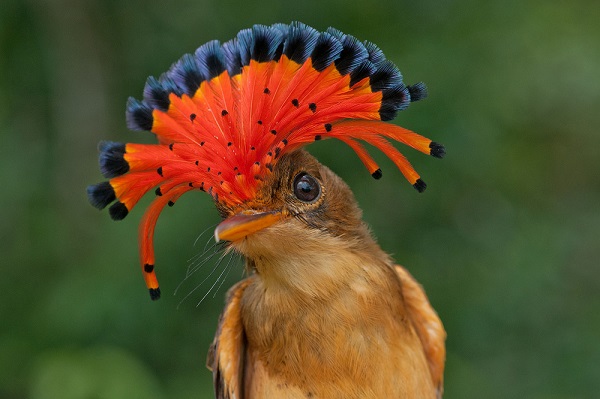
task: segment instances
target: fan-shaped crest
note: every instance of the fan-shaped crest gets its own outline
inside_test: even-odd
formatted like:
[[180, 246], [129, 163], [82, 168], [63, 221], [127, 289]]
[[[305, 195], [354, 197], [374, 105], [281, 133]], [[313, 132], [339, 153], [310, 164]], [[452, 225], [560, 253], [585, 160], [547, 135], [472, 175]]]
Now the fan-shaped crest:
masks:
[[153, 270], [154, 260], [152, 241], [155, 223], [164, 205], [171, 205], [184, 193], [191, 190], [206, 191], [223, 206], [233, 208], [253, 198], [262, 178], [271, 171], [281, 155], [320, 139], [336, 138], [350, 146], [375, 178], [381, 177], [381, 170], [359, 141], [370, 143], [390, 157], [413, 186], [422, 192], [426, 186], [405, 158], [386, 138], [401, 142], [427, 154], [442, 158], [445, 149], [435, 142], [395, 125], [382, 122], [392, 119], [411, 102], [426, 97], [425, 87], [421, 82], [411, 86], [404, 85], [399, 69], [386, 58], [378, 47], [331, 28], [321, 33], [301, 23], [268, 25], [240, 31], [235, 38], [223, 44], [213, 40], [198, 48], [194, 54], [186, 54], [158, 79], [150, 76], [143, 91], [143, 100], [129, 99], [127, 106], [127, 124], [130, 129], [151, 131], [158, 137], [158, 144], [143, 144], [104, 142], [99, 145], [101, 171], [110, 181], [88, 187], [90, 202], [99, 209], [109, 206], [110, 216], [116, 220], [123, 219], [145, 193], [153, 189], [157, 197], [146, 213], [140, 227], [140, 242], [144, 274], [153, 299], [160, 294]]

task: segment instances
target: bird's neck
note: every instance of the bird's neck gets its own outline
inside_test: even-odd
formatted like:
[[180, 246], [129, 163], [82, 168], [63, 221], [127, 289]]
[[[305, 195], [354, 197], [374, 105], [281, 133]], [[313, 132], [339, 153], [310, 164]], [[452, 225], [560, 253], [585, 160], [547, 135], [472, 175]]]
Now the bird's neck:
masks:
[[258, 274], [258, 283], [267, 294], [281, 296], [297, 303], [321, 301], [327, 301], [352, 287], [360, 291], [363, 284], [390, 284], [387, 275], [391, 266], [391, 259], [380, 248], [365, 229], [364, 233], [352, 238], [338, 238], [326, 234], [318, 235], [295, 236], [291, 239], [282, 236], [277, 251], [270, 252], [247, 258], [247, 267]]

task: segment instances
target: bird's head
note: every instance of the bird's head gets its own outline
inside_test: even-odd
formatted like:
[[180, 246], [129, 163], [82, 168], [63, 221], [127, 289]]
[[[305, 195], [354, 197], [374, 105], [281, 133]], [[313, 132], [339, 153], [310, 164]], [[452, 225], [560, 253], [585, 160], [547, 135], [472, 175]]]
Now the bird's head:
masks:
[[329, 248], [368, 242], [370, 237], [360, 218], [360, 212], [349, 189], [337, 176], [302, 149], [307, 144], [324, 139], [336, 138], [352, 148], [374, 178], [381, 178], [381, 170], [360, 142], [366, 142], [380, 150], [392, 160], [410, 183], [420, 192], [427, 187], [407, 160], [387, 139], [398, 141], [426, 154], [442, 158], [444, 147], [403, 127], [384, 122], [394, 118], [397, 112], [427, 95], [424, 84], [405, 85], [397, 67], [385, 57], [378, 47], [331, 28], [322, 33], [300, 23], [267, 25], [240, 31], [236, 38], [223, 44], [213, 41], [184, 56], [158, 79], [148, 78], [142, 102], [130, 97], [127, 107], [127, 122], [130, 129], [152, 131], [158, 137], [158, 144], [143, 144], [104, 142], [99, 145], [101, 172], [111, 180], [88, 187], [89, 201], [100, 210], [108, 205], [111, 218], [121, 220], [128, 214], [143, 195], [153, 189], [156, 196], [140, 223], [140, 257], [145, 280], [153, 300], [160, 296], [154, 268], [153, 234], [157, 219], [165, 205], [172, 206], [183, 193], [193, 190], [205, 191], [212, 196], [224, 220], [215, 231], [215, 239], [230, 241], [232, 247], [253, 261], [285, 257], [298, 259], [316, 247], [326, 256]]
[[324, 237], [343, 237], [347, 240], [362, 239], [365, 235], [360, 211], [348, 186], [328, 168], [320, 164], [315, 158], [305, 151], [301, 149], [284, 155], [274, 168], [272, 173], [261, 182], [253, 199], [243, 204], [233, 208], [218, 206], [224, 220], [215, 229], [215, 239], [231, 241], [231, 245], [239, 252], [251, 259], [263, 257], [274, 258], [279, 256], [289, 258], [291, 253], [297, 253], [297, 256], [308, 255], [310, 246], [323, 245], [326, 241]]
[[215, 229], [215, 240], [228, 240], [228, 249], [232, 249], [245, 256], [247, 269], [260, 275], [262, 284], [310, 298], [323, 297], [345, 287], [348, 282], [357, 277], [357, 270], [363, 262], [388, 261], [388, 256], [377, 246], [361, 216], [361, 212], [350, 189], [342, 179], [303, 149], [283, 155], [270, 174], [259, 185], [255, 196], [252, 200], [233, 208], [218, 206], [224, 219]]

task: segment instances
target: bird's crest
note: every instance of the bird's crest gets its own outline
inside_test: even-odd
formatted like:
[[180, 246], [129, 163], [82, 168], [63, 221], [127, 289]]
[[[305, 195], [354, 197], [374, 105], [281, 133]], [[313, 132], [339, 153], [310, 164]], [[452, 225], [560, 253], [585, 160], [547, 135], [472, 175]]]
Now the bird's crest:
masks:
[[99, 159], [101, 172], [109, 181], [87, 187], [89, 200], [98, 209], [109, 206], [110, 216], [116, 220], [124, 219], [144, 194], [153, 189], [157, 197], [146, 211], [140, 226], [140, 250], [145, 279], [153, 299], [160, 295], [154, 271], [153, 233], [157, 219], [165, 205], [172, 205], [185, 192], [193, 190], [207, 191], [222, 207], [233, 208], [253, 198], [261, 181], [272, 169], [282, 155], [321, 139], [335, 138], [349, 145], [375, 178], [381, 178], [381, 170], [359, 141], [369, 143], [388, 156], [419, 192], [427, 187], [407, 160], [387, 139], [401, 142], [422, 152], [438, 157], [444, 156], [444, 147], [407, 129], [384, 122], [392, 119], [412, 102], [426, 97], [425, 84], [404, 85], [399, 69], [374, 44], [360, 41], [333, 28], [321, 32], [301, 23], [260, 25], [240, 31], [235, 38], [223, 44], [213, 41], [204, 44], [192, 54], [186, 54], [157, 79], [150, 76], [144, 89], [143, 100], [129, 99], [127, 105], [127, 124], [130, 129], [151, 131], [158, 137], [158, 144], [146, 144], [103, 142], [99, 145]]

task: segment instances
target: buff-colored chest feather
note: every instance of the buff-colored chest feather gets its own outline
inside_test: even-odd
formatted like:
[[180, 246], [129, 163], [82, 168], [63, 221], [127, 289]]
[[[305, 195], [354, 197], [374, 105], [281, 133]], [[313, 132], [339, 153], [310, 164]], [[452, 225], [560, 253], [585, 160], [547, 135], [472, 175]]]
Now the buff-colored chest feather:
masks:
[[[246, 398], [376, 398], [385, 397], [434, 398], [435, 394], [422, 346], [407, 316], [401, 293], [400, 283], [392, 269], [383, 264], [365, 264], [363, 259], [337, 258], [338, 280], [334, 283], [323, 278], [319, 283], [330, 284], [327, 297], [311, 297], [267, 284], [258, 277], [247, 287], [242, 303], [243, 320], [248, 342], [244, 381]], [[352, 273], [338, 273], [346, 268], [352, 269]], [[339, 275], [347, 276], [340, 285]], [[318, 265], [325, 269], [329, 265]]]

